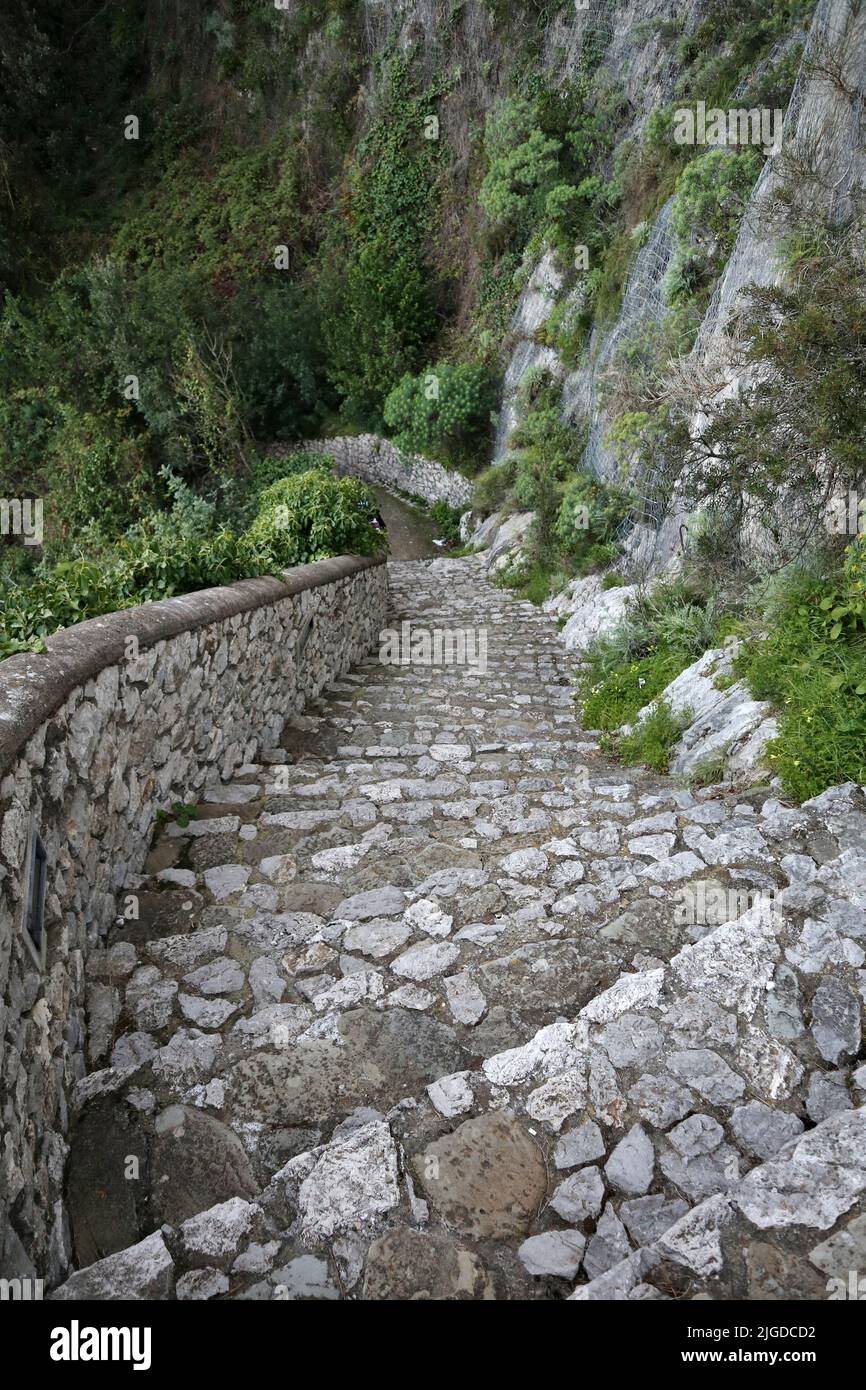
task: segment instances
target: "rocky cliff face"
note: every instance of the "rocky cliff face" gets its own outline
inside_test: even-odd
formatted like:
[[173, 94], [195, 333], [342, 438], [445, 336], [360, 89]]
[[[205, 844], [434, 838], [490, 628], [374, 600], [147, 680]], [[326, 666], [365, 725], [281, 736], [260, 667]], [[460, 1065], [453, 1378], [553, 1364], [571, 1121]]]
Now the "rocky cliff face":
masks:
[[[783, 151], [767, 161], [749, 200], [737, 237], [697, 333], [692, 357], [717, 373], [719, 399], [744, 384], [731, 364], [731, 322], [747, 286], [779, 283], [778, 248], [791, 223], [771, 207], [781, 182], [800, 179], [812, 218], [839, 219], [851, 210], [853, 194], [863, 185], [866, 153], [863, 119], [866, 60], [866, 16], [853, 0], [821, 0], [804, 35], [805, 45], [797, 82], [785, 114]], [[515, 340], [505, 373], [505, 396], [494, 458], [504, 458], [508, 428], [514, 424], [516, 396], [525, 373], [534, 366], [552, 370], [562, 377], [562, 410], [566, 421], [588, 421], [589, 435], [582, 463], [597, 476], [610, 479], [617, 476], [617, 461], [606, 437], [612, 422], [603, 389], [604, 376], [619, 347], [639, 330], [662, 325], [670, 311], [668, 284], [677, 245], [671, 229], [672, 198], [659, 211], [628, 273], [619, 314], [611, 325], [594, 324], [582, 360], [568, 372], [551, 349], [538, 344], [537, 331], [557, 305], [556, 259], [546, 249], [524, 290], [511, 326]], [[622, 82], [632, 120], [622, 131], [618, 149], [641, 136], [652, 113], [672, 100], [680, 73], [662, 39], [645, 41], [646, 22], [669, 13], [666, 5], [608, 5], [592, 32], [606, 41], [604, 68]], [[635, 574], [663, 571], [677, 551], [686, 511], [661, 503], [654, 471], [645, 469], [632, 478], [656, 525], [638, 529], [630, 549]], [[579, 60], [590, 11], [552, 24], [544, 54], [558, 77], [565, 76]], [[683, 19], [683, 33], [694, 32], [709, 6], [692, 3]], [[795, 35], [788, 34], [780, 48], [789, 47]], [[695, 429], [707, 421], [697, 413]]]

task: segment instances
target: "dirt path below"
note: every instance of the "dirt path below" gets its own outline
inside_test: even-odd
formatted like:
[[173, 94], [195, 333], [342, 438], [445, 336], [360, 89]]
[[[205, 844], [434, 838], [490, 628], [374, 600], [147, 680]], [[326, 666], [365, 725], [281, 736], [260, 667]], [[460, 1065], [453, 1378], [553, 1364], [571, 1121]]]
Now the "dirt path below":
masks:
[[381, 487], [373, 487], [381, 515], [387, 527], [390, 557], [396, 560], [416, 560], [442, 556], [443, 550], [432, 542], [436, 531], [435, 525], [420, 511]]

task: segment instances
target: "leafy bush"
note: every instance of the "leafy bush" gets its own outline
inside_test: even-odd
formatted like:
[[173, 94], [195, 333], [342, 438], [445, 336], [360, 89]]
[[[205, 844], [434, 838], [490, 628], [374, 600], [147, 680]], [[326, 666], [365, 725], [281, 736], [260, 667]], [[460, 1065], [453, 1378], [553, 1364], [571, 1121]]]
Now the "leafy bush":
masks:
[[701, 288], [707, 287], [717, 278], [730, 254], [753, 188], [763, 166], [763, 156], [753, 147], [737, 151], [713, 147], [689, 162], [677, 180], [672, 224], [680, 243], [676, 264], [668, 284], [669, 293], [675, 289], [681, 297], [693, 295]]
[[462, 514], [461, 509], [453, 507], [440, 498], [429, 506], [429, 516], [434, 523], [440, 535], [453, 544], [460, 541], [460, 521]]
[[346, 418], [360, 425], [381, 431], [384, 426], [383, 406], [388, 394], [402, 377], [417, 370], [424, 346], [435, 328], [435, 316], [429, 288], [430, 279], [417, 255], [405, 252], [398, 254], [383, 235], [352, 251], [341, 270], [323, 275], [320, 284], [320, 301], [330, 380], [342, 399]]
[[164, 523], [157, 523], [95, 559], [77, 558], [40, 568], [25, 582], [5, 569], [0, 575], [0, 597], [3, 601], [0, 628], [0, 655], [7, 656], [21, 650], [42, 650], [46, 636], [73, 624], [120, 609], [205, 587], [231, 583], [250, 574], [247, 550], [234, 534], [222, 530], [204, 541], [199, 534], [180, 534]]
[[589, 728], [613, 731], [633, 720], [638, 712], [658, 696], [689, 662], [683, 654], [664, 649], [654, 649], [649, 655], [630, 662], [608, 674], [603, 681], [593, 684], [593, 674], [591, 670], [582, 678], [580, 690], [583, 722]]
[[781, 779], [786, 794], [804, 800], [836, 784], [848, 781], [866, 782], [866, 540], [862, 536], [849, 547], [841, 565], [827, 558], [820, 569], [795, 567], [774, 585], [760, 618], [769, 635], [746, 642], [734, 667], [757, 699], [770, 700], [779, 709], [779, 735], [769, 744], [767, 757]]
[[425, 369], [418, 376], [405, 375], [385, 400], [384, 416], [398, 447], [406, 451], [427, 454], [444, 462], [470, 468], [482, 457], [490, 437], [491, 413], [497, 401], [497, 378], [489, 368], [471, 363], [454, 364], [443, 363]]
[[276, 283], [267, 283], [242, 291], [233, 302], [231, 332], [232, 360], [244, 418], [251, 433], [261, 440], [292, 440], [317, 434], [325, 409], [336, 402], [327, 377], [324, 345], [314, 296], [302, 286], [280, 280]]
[[288, 567], [343, 553], [370, 555], [382, 548], [383, 537], [370, 523], [376, 507], [375, 496], [367, 486], [355, 478], [337, 478], [322, 470], [317, 469], [275, 482], [261, 494], [259, 514], [244, 536], [244, 542], [252, 556], [263, 557], [268, 566]]
[[606, 750], [613, 753], [619, 761], [630, 765], [643, 764], [659, 772], [668, 772], [672, 750], [690, 721], [691, 715], [686, 711], [675, 717], [666, 701], [660, 701], [656, 708], [629, 734], [619, 738]]
[[258, 149], [224, 150], [214, 168], [212, 156], [188, 153], [178, 158], [163, 174], [147, 199], [141, 199], [134, 210], [129, 210], [115, 237], [115, 254], [140, 268], [185, 265], [187, 273], [225, 291], [273, 269], [274, 246], [282, 243], [295, 251], [299, 237], [297, 153], [280, 133]]
[[486, 516], [504, 507], [515, 480], [516, 472], [516, 459], [510, 455], [501, 463], [487, 468], [476, 477], [473, 494], [473, 508]]
[[538, 128], [529, 131], [524, 139], [510, 148], [501, 149], [494, 158], [479, 191], [479, 201], [494, 227], [502, 227], [516, 222], [530, 207], [532, 196], [549, 185], [557, 170], [560, 142], [545, 136]]
[[325, 465], [275, 482], [262, 492], [258, 517], [242, 536], [214, 522], [214, 510], [175, 481], [171, 487], [177, 498], [172, 512], [155, 513], [133, 527], [128, 534], [92, 556], [78, 555], [53, 566], [43, 563], [27, 574], [16, 547], [8, 547], [0, 574], [0, 656], [24, 650], [41, 650], [46, 637], [62, 628], [108, 612], [261, 574], [279, 574], [286, 567], [341, 553], [372, 554], [382, 547], [382, 536], [369, 523], [376, 499], [360, 481], [332, 477]]
[[448, 78], [437, 79], [426, 90], [416, 86], [404, 56], [392, 58], [381, 78], [379, 108], [358, 149], [357, 158], [350, 167], [345, 221], [326, 238], [319, 261], [319, 301], [330, 381], [343, 402], [344, 417], [356, 425], [382, 431], [385, 398], [404, 375], [418, 370], [437, 325], [435, 308], [437, 277], [430, 261], [429, 240], [439, 206], [439, 168], [444, 156], [444, 142], [424, 138], [425, 120], [448, 85]]
[[591, 644], [579, 685], [583, 717], [588, 726], [611, 731], [628, 722], [703, 652], [719, 642], [729, 620], [716, 596], [704, 594], [685, 581], [657, 585], [631, 602], [618, 628]]
[[579, 473], [566, 484], [554, 529], [563, 553], [583, 556], [591, 547], [609, 547], [613, 541], [619, 526], [630, 510], [630, 499], [624, 491], [609, 486], [587, 473]]
[[555, 305], [548, 318], [538, 331], [539, 339], [556, 350], [564, 366], [570, 370], [579, 366], [588, 337], [592, 319], [592, 313], [584, 282], [578, 295], [567, 297]]
[[565, 576], [561, 575], [547, 563], [518, 556], [496, 573], [493, 580], [497, 587], [511, 589], [518, 598], [540, 606], [556, 591], [558, 578], [564, 581]]
[[534, 512], [534, 518], [521, 556], [505, 571], [504, 582], [539, 602], [571, 579], [610, 562], [614, 554], [616, 529], [631, 507], [630, 499], [623, 493], [580, 471], [580, 461], [586, 438], [586, 427], [562, 421], [559, 411], [560, 384], [544, 372], [526, 372], [517, 401], [523, 416], [509, 438], [512, 451], [503, 463], [485, 471], [478, 480], [474, 505], [481, 511], [512, 507]]
[[256, 496], [275, 483], [283, 479], [316, 470], [334, 472], [336, 460], [333, 454], [302, 451], [281, 455], [268, 455], [255, 460], [253, 464], [253, 491]]
[[558, 90], [537, 87], [533, 101], [524, 96], [504, 98], [491, 112], [486, 121], [484, 143], [489, 167], [479, 190], [479, 201], [487, 216], [494, 239], [509, 247], [524, 243], [535, 228], [541, 227], [543, 236], [567, 254], [577, 238], [589, 243], [592, 239], [590, 227], [596, 185], [587, 178], [595, 162], [600, 161], [612, 146], [612, 120], [593, 97], [585, 75], [580, 75], [568, 85]]

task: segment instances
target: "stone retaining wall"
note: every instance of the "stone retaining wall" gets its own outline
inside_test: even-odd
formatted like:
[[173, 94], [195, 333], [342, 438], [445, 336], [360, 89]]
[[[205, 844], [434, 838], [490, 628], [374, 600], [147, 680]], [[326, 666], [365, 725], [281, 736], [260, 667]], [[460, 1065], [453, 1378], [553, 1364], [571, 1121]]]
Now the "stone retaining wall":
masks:
[[[283, 580], [255, 579], [118, 612], [70, 628], [49, 639], [47, 655], [19, 654], [0, 665], [0, 1101], [0, 1277], [35, 1276], [54, 1284], [68, 1267], [69, 1239], [62, 1199], [70, 1088], [86, 1073], [84, 981], [88, 956], [99, 948], [122, 903], [121, 892], [143, 868], [158, 809], [198, 801], [207, 783], [227, 777], [278, 741], [286, 718], [376, 646], [387, 607], [387, 572], [381, 560], [342, 557], [292, 569]], [[32, 951], [23, 926], [34, 832], [38, 832], [46, 853], [45, 964]]]
[[330, 453], [335, 456], [337, 473], [354, 475], [365, 481], [421, 497], [429, 503], [444, 499], [452, 507], [466, 508], [470, 505], [473, 491], [473, 483], [458, 472], [446, 469], [436, 462], [418, 455], [405, 455], [387, 440], [372, 434], [313, 441], [306, 441], [292, 448], [292, 452]]

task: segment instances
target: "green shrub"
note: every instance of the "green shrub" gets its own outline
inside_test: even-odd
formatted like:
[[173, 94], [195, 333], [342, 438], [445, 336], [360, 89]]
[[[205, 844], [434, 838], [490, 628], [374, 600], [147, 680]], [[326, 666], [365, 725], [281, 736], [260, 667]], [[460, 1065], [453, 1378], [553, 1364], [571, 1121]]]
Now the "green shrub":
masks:
[[436, 526], [440, 536], [455, 545], [460, 539], [460, 521], [462, 514], [461, 509], [453, 507], [443, 500], [439, 499], [429, 506], [429, 516]]
[[672, 750], [691, 720], [691, 714], [687, 711], [675, 717], [666, 701], [660, 701], [656, 708], [629, 734], [618, 738], [609, 749], [622, 762], [629, 765], [643, 764], [658, 772], [668, 772]]
[[246, 426], [258, 440], [292, 440], [316, 435], [325, 410], [336, 402], [328, 380], [324, 345], [314, 296], [301, 286], [279, 280], [242, 290], [232, 304], [231, 329], [232, 362]]
[[620, 311], [625, 284], [637, 249], [637, 244], [628, 232], [623, 231], [615, 236], [609, 243], [602, 256], [600, 264], [594, 266], [587, 278], [589, 295], [596, 316], [602, 324], [610, 324]]
[[588, 671], [581, 680], [580, 693], [583, 723], [589, 728], [613, 731], [633, 720], [639, 711], [656, 698], [689, 663], [689, 658], [684, 654], [665, 649], [658, 649], [617, 669], [600, 682], [593, 683], [593, 670]]
[[7, 656], [21, 650], [42, 650], [44, 638], [65, 627], [112, 611], [198, 589], [229, 583], [261, 570], [250, 571], [246, 547], [229, 531], [220, 531], [204, 540], [199, 534], [183, 534], [166, 519], [142, 526], [136, 534], [95, 559], [75, 558], [52, 566], [42, 566], [24, 583], [5, 567], [0, 574], [0, 597], [3, 601], [0, 623], [0, 655]]
[[475, 478], [472, 507], [486, 516], [504, 507], [515, 481], [517, 464], [514, 456], [508, 456], [504, 461], [485, 470]]
[[317, 263], [318, 293], [329, 380], [343, 402], [344, 417], [351, 423], [379, 431], [384, 429], [383, 405], [387, 396], [405, 374], [417, 372], [437, 326], [436, 303], [439, 280], [430, 258], [430, 239], [440, 206], [439, 170], [445, 156], [445, 141], [424, 139], [425, 123], [450, 81], [441, 77], [424, 90], [415, 84], [406, 57], [391, 58], [380, 75], [378, 108], [349, 168], [343, 220], [330, 228]]
[[504, 506], [534, 512], [534, 519], [523, 548], [523, 560], [507, 571], [506, 584], [512, 580], [519, 593], [527, 592], [526, 568], [533, 572], [532, 592], [547, 597], [556, 583], [562, 588], [571, 577], [583, 575], [610, 562], [615, 554], [616, 531], [632, 505], [626, 494], [580, 471], [580, 459], [586, 442], [586, 427], [562, 421], [559, 411], [560, 384], [543, 372], [525, 374], [517, 401], [523, 416], [509, 438], [512, 452], [503, 464], [482, 474], [474, 503], [482, 511]]
[[730, 254], [751, 194], [764, 162], [760, 151], [750, 148], [737, 151], [712, 147], [689, 162], [677, 180], [672, 224], [680, 243], [680, 250], [668, 286], [669, 294], [682, 297], [695, 294], [698, 289], [708, 286], [717, 278]]
[[354, 478], [336, 478], [323, 470], [317, 469], [275, 482], [261, 494], [259, 514], [243, 538], [251, 557], [263, 557], [268, 566], [288, 567], [340, 554], [372, 555], [383, 547], [382, 534], [374, 529], [370, 519], [376, 508], [375, 496], [367, 486]]
[[563, 493], [554, 529], [562, 552], [580, 559], [590, 547], [610, 545], [613, 541], [618, 528], [629, 512], [631, 505], [630, 499], [624, 491], [609, 486], [587, 473], [578, 473], [567, 484]]
[[588, 307], [585, 289], [575, 297], [567, 297], [555, 305], [548, 318], [539, 330], [539, 340], [556, 350], [564, 366], [571, 370], [579, 365], [588, 339], [592, 318], [592, 310]]
[[382, 537], [368, 521], [376, 500], [360, 481], [331, 477], [326, 465], [273, 483], [261, 494], [259, 515], [243, 536], [216, 524], [213, 509], [176, 480], [170, 485], [176, 499], [172, 512], [155, 513], [140, 521], [124, 536], [91, 557], [78, 555], [54, 565], [40, 564], [28, 572], [17, 547], [5, 547], [0, 576], [0, 656], [42, 648], [46, 637], [62, 628], [108, 612], [261, 574], [278, 574], [286, 567], [342, 553], [372, 554], [382, 547]]
[[336, 463], [335, 456], [328, 453], [308, 452], [302, 451], [281, 455], [268, 455], [255, 460], [252, 467], [253, 489], [258, 507], [258, 495], [273, 484], [283, 479], [316, 470], [333, 473]]
[[178, 158], [151, 188], [149, 197], [136, 199], [137, 207], [129, 209], [115, 237], [114, 248], [118, 257], [140, 268], [184, 265], [188, 274], [213, 286], [237, 285], [273, 269], [274, 246], [287, 244], [296, 256], [301, 231], [298, 202], [297, 152], [280, 132], [259, 148], [243, 150], [223, 149], [215, 166], [212, 154], [187, 153]]
[[861, 537], [850, 546], [841, 565], [828, 559], [819, 571], [795, 568], [774, 586], [763, 615], [768, 636], [746, 643], [735, 665], [738, 674], [745, 677], [754, 698], [771, 701], [778, 709], [779, 734], [768, 746], [768, 760], [780, 777], [786, 794], [805, 800], [832, 785], [848, 781], [866, 782], [866, 540]]
[[454, 364], [442, 363], [425, 369], [417, 376], [406, 375], [390, 393], [384, 405], [384, 419], [393, 433], [395, 444], [405, 452], [426, 454], [449, 464], [472, 468], [485, 453], [491, 431], [491, 415], [496, 403], [498, 392], [497, 378], [488, 367], [470, 363]]
[[531, 602], [537, 606], [543, 604], [556, 590], [557, 581], [563, 578], [548, 562], [541, 560], [533, 560], [527, 557], [518, 557], [495, 573], [493, 580], [497, 587], [511, 589], [517, 598]]
[[430, 292], [430, 277], [417, 253], [397, 251], [383, 235], [350, 252], [343, 266], [323, 275], [320, 281], [320, 303], [330, 382], [341, 397], [346, 418], [359, 425], [381, 431], [385, 426], [383, 407], [388, 394], [405, 375], [416, 372], [424, 347], [435, 327], [435, 314]]
[[548, 187], [557, 170], [560, 142], [545, 136], [538, 128], [530, 130], [525, 138], [511, 148], [503, 150], [495, 156], [479, 190], [479, 201], [495, 229], [516, 223], [532, 205], [533, 196]]
[[509, 97], [501, 101], [486, 119], [484, 143], [489, 166], [479, 191], [479, 201], [486, 214], [494, 240], [510, 248], [524, 243], [540, 228], [544, 237], [568, 256], [576, 240], [588, 244], [593, 238], [592, 220], [598, 209], [596, 184], [588, 178], [594, 165], [612, 148], [613, 113], [603, 110], [583, 73], [562, 88], [543, 88], [536, 81], [534, 98]]
[[590, 645], [579, 684], [579, 697], [585, 724], [610, 731], [632, 721], [634, 716], [707, 649], [717, 644], [727, 619], [723, 606], [713, 594], [704, 595], [683, 580], [660, 585], [632, 600], [619, 627]]

